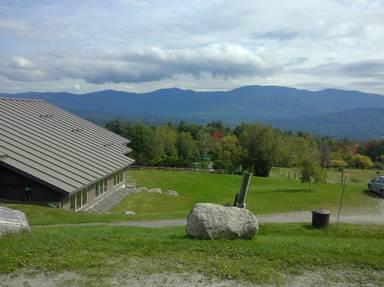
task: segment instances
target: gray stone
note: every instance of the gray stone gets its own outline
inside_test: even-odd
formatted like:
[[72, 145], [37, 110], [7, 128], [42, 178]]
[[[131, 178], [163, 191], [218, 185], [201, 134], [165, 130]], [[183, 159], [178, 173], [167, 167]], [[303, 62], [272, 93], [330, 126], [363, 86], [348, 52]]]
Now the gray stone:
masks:
[[134, 192], [148, 192], [149, 191], [148, 188], [144, 187], [137, 187]]
[[18, 210], [14, 210], [9, 208], [3, 207], [0, 206], [0, 237], [6, 233], [10, 233], [29, 232], [30, 228], [28, 222], [24, 213]]
[[178, 196], [178, 193], [176, 191], [172, 190], [166, 190], [162, 193], [164, 194], [172, 196]]
[[133, 211], [125, 211], [125, 215], [129, 216], [134, 215], [135, 215], [137, 214]]
[[104, 213], [116, 206], [126, 197], [133, 193], [135, 190], [135, 188], [131, 186], [127, 186], [127, 187], [116, 190], [102, 195], [100, 199], [94, 204], [86, 209], [84, 210], [91, 213], [100, 213], [98, 214]]
[[250, 239], [255, 235], [258, 229], [258, 223], [257, 219], [253, 213], [247, 209], [235, 207], [228, 207], [220, 205], [208, 203], [197, 203], [190, 212], [187, 219], [187, 226], [186, 230], [188, 235], [195, 238], [206, 239], [235, 239], [239, 238]]
[[152, 193], [157, 193], [161, 194], [162, 192], [163, 191], [159, 188], [153, 188], [151, 189], [147, 192]]

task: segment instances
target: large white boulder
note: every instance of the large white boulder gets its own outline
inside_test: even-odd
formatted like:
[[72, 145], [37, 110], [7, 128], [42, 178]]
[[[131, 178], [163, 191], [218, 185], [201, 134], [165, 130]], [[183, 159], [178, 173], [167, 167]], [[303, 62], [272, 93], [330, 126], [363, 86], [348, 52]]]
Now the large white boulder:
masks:
[[187, 226], [186, 230], [188, 235], [195, 238], [206, 239], [235, 239], [239, 238], [250, 239], [255, 235], [258, 229], [258, 223], [257, 219], [253, 213], [247, 209], [243, 208], [225, 206], [208, 203], [197, 203], [190, 212], [187, 219]]
[[0, 237], [5, 234], [8, 233], [29, 232], [30, 228], [25, 215], [24, 213], [18, 210], [14, 210], [9, 208], [3, 207], [0, 206]]

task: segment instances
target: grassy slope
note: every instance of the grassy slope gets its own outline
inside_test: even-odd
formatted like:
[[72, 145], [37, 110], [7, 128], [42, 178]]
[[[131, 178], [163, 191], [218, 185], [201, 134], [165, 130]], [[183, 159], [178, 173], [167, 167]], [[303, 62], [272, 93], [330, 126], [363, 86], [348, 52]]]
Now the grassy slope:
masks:
[[[184, 218], [193, 205], [198, 202], [211, 202], [221, 204], [232, 203], [234, 196], [239, 190], [241, 182], [241, 176], [187, 172], [153, 171], [134, 170], [129, 173], [139, 186], [145, 186], [149, 188], [159, 187], [163, 189], [172, 189], [178, 192], [179, 196], [175, 197], [158, 194], [139, 193], [128, 197], [118, 206], [111, 211], [115, 213], [122, 213], [126, 210], [134, 210], [138, 215], [145, 214], [160, 218]], [[247, 199], [247, 207], [257, 214], [283, 212], [302, 210], [308, 210], [319, 207], [335, 210], [340, 198], [341, 184], [312, 184], [312, 191], [308, 190], [308, 184], [303, 184], [296, 180], [289, 179], [274, 172], [269, 178], [253, 177]], [[360, 183], [356, 184], [349, 184], [346, 189], [344, 207], [367, 207], [375, 205], [375, 201], [364, 192], [366, 188], [365, 184]]]
[[[90, 277], [86, 281], [89, 286], [102, 286], [107, 277], [114, 273], [128, 271], [142, 273], [197, 272], [222, 278], [230, 278], [261, 283], [267, 282], [282, 283], [286, 274], [295, 274], [309, 270], [349, 270], [353, 276], [351, 283], [381, 283], [383, 279], [379, 272], [384, 269], [384, 230], [382, 226], [350, 225], [330, 226], [323, 230], [318, 230], [302, 224], [264, 224], [254, 240], [218, 241], [207, 241], [193, 240], [187, 237], [183, 228], [152, 229], [103, 226], [55, 227], [32, 226], [32, 232], [28, 234], [6, 236], [0, 240], [0, 274], [17, 270], [58, 271], [75, 271]], [[222, 203], [231, 202], [234, 194], [239, 189], [241, 178], [234, 176], [170, 172], [132, 171], [131, 175], [139, 185], [177, 190], [181, 196], [174, 197], [156, 194], [136, 194], [128, 198], [115, 210], [116, 214], [102, 215], [86, 214], [26, 205], [11, 205], [26, 212], [31, 224], [99, 222], [133, 219], [176, 217], [184, 217], [194, 202], [207, 201]], [[340, 185], [315, 185], [312, 192], [306, 191], [307, 186], [275, 174], [270, 179], [254, 178], [248, 200], [248, 206], [257, 213], [306, 209], [321, 206], [334, 209], [340, 194]], [[349, 185], [347, 189], [346, 206], [364, 206], [373, 204], [372, 199], [361, 192], [365, 186], [359, 183]], [[137, 210], [139, 215], [135, 217], [127, 217], [121, 214], [126, 209]]]
[[284, 273], [299, 273], [307, 269], [325, 268], [331, 266], [333, 270], [351, 269], [355, 273], [365, 274], [369, 280], [374, 280], [369, 270], [382, 270], [384, 266], [384, 229], [380, 226], [357, 226], [349, 225], [331, 226], [323, 230], [317, 230], [305, 225], [296, 224], [274, 225], [262, 225], [258, 235], [253, 240], [217, 241], [194, 240], [186, 237], [183, 228], [173, 228], [152, 230], [148, 229], [123, 227], [34, 227], [31, 234], [16, 236], [8, 236], [0, 240], [0, 273], [9, 272], [22, 268], [41, 271], [73, 271], [92, 276], [94, 280], [110, 275], [114, 272], [128, 270], [141, 273], [162, 272], [198, 272], [223, 278], [231, 278], [255, 282], [275, 282], [281, 280]]
[[[29, 222], [33, 225], [63, 223], [108, 222], [129, 220], [160, 219], [185, 218], [194, 204], [198, 202], [212, 202], [220, 204], [232, 203], [235, 193], [239, 191], [241, 176], [224, 175], [203, 173], [158, 171], [137, 171], [133, 170], [129, 172], [131, 177], [139, 186], [155, 187], [176, 190], [180, 196], [172, 196], [160, 194], [140, 193], [127, 197], [122, 203], [112, 210], [112, 214], [97, 215], [84, 213], [78, 213], [57, 209], [26, 205], [7, 205], [12, 208], [19, 209], [26, 213]], [[284, 176], [274, 172], [269, 178], [253, 177], [251, 187], [247, 199], [248, 208], [257, 214], [282, 212], [302, 210], [308, 210], [318, 207], [322, 207], [334, 210], [340, 198], [341, 186], [337, 184], [317, 185], [312, 185], [312, 191], [308, 191], [308, 184], [302, 184], [298, 181], [286, 178], [287, 170]], [[361, 182], [352, 183], [347, 186], [344, 207], [367, 207], [376, 205], [374, 200], [364, 192], [365, 185], [363, 182], [367, 181], [362, 178]], [[125, 210], [133, 210], [138, 214], [134, 216], [124, 216]], [[360, 172], [360, 178], [367, 176]]]

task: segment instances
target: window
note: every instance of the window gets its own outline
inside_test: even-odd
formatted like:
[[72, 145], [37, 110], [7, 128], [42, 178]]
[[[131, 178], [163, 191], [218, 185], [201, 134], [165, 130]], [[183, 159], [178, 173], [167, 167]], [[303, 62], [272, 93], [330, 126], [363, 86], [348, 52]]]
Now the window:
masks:
[[71, 195], [69, 199], [70, 201], [70, 209], [75, 210], [76, 199], [75, 195]]
[[100, 195], [104, 192], [103, 181], [102, 179], [100, 182], [99, 180], [99, 189]]
[[95, 197], [97, 197], [101, 195], [105, 192], [107, 192], [108, 186], [108, 179], [106, 178], [99, 181], [95, 184]]
[[89, 187], [87, 188], [82, 190], [77, 192], [78, 193], [73, 194], [69, 197], [70, 205], [70, 209], [75, 210], [77, 210], [83, 206], [87, 204], [88, 192], [88, 191], [92, 189], [94, 187]]
[[103, 192], [107, 192], [107, 184], [108, 182], [106, 177], [103, 181]]
[[113, 176], [113, 180], [114, 186], [115, 186], [123, 181], [123, 171], [120, 171], [116, 172]]
[[87, 204], [87, 195], [89, 188], [87, 189], [82, 192], [82, 205], [83, 205]]
[[95, 197], [98, 197], [100, 193], [99, 192], [99, 186], [96, 182], [95, 189]]
[[78, 192], [76, 195], [76, 209], [79, 209], [82, 205], [82, 199], [81, 201], [82, 192]]

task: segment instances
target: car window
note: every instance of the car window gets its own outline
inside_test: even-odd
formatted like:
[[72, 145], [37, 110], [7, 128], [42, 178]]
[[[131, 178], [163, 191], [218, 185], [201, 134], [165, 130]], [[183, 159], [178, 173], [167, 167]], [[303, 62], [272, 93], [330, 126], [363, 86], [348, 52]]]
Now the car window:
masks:
[[375, 177], [373, 181], [376, 182], [380, 182], [380, 177], [376, 177], [376, 179]]
[[384, 178], [380, 178], [379, 181], [379, 183], [384, 183]]

